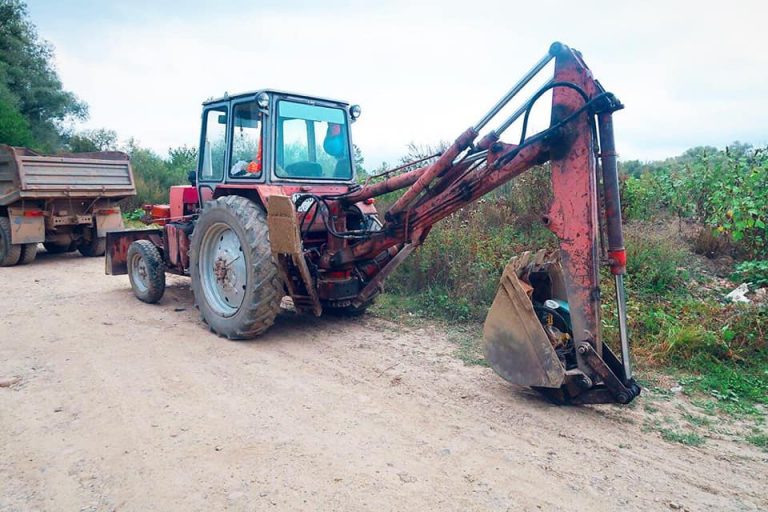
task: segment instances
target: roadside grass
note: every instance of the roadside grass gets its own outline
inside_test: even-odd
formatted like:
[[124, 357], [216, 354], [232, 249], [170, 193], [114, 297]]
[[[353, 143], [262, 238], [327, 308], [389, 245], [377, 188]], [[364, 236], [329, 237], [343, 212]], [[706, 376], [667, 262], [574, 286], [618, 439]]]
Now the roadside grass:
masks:
[[768, 451], [768, 434], [762, 433], [756, 433], [751, 435], [746, 436], [746, 441], [753, 445]]
[[659, 430], [662, 438], [666, 441], [678, 443], [690, 446], [699, 446], [704, 444], [704, 438], [694, 432], [689, 432], [678, 430], [663, 428]]

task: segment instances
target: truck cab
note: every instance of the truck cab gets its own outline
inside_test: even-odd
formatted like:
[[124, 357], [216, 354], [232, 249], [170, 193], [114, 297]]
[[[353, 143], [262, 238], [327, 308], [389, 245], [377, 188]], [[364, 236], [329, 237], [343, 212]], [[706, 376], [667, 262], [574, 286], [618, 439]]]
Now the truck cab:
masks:
[[350, 136], [350, 126], [360, 114], [359, 106], [337, 101], [272, 90], [261, 90], [205, 101], [203, 105], [202, 121], [196, 184], [201, 202], [220, 196], [228, 189], [245, 188], [258, 188], [261, 197], [270, 190], [253, 185], [294, 185], [310, 187], [316, 191], [329, 185], [345, 187], [354, 183], [353, 149]]

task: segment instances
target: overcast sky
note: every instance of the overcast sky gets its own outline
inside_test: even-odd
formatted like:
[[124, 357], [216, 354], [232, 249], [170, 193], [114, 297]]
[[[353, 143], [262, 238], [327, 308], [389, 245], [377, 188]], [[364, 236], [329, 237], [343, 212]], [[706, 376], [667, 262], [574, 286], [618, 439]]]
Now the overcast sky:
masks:
[[[90, 104], [90, 119], [83, 127], [115, 129], [122, 140], [131, 137], [163, 154], [172, 146], [197, 143], [201, 101], [209, 97], [269, 87], [341, 99], [362, 105], [363, 115], [353, 130], [353, 138], [362, 150], [369, 168], [399, 159], [409, 142], [423, 144], [452, 139], [473, 123], [557, 40], [580, 50], [596, 77], [627, 106], [615, 116], [617, 143], [622, 159], [653, 159], [673, 156], [696, 144], [722, 146], [735, 140], [757, 144], [768, 143], [768, 32], [765, 27], [766, 2], [647, 1], [643, 2], [589, 1], [442, 1], [390, 0], [380, 3], [327, 0], [320, 2], [280, 0], [219, 2], [187, 1], [29, 0], [30, 14], [42, 37], [54, 43], [58, 69], [65, 87]], [[545, 128], [545, 108], [542, 104], [534, 128]]]

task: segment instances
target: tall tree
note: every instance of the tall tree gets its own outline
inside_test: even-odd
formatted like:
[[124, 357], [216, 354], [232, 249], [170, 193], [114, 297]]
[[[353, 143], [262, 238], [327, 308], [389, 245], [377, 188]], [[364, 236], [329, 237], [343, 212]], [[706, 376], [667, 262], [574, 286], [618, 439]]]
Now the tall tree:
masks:
[[[16, 113], [27, 122], [29, 131], [36, 147], [45, 150], [57, 149], [62, 144], [62, 123], [68, 120], [87, 118], [87, 105], [70, 92], [64, 90], [54, 65], [54, 52], [51, 44], [39, 38], [36, 28], [30, 21], [26, 4], [21, 0], [0, 0], [0, 109]], [[24, 130], [16, 126], [10, 137], [0, 131], [0, 142], [21, 142], [17, 135]]]

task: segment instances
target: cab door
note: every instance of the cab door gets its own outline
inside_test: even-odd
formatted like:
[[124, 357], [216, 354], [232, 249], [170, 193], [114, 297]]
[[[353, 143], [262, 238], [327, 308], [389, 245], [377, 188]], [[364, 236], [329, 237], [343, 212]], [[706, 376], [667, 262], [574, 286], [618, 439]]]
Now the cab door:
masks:
[[229, 102], [224, 102], [204, 106], [202, 117], [202, 123], [197, 175], [197, 185], [201, 206], [213, 197], [216, 186], [222, 183], [229, 164], [228, 145], [228, 131], [230, 109]]

